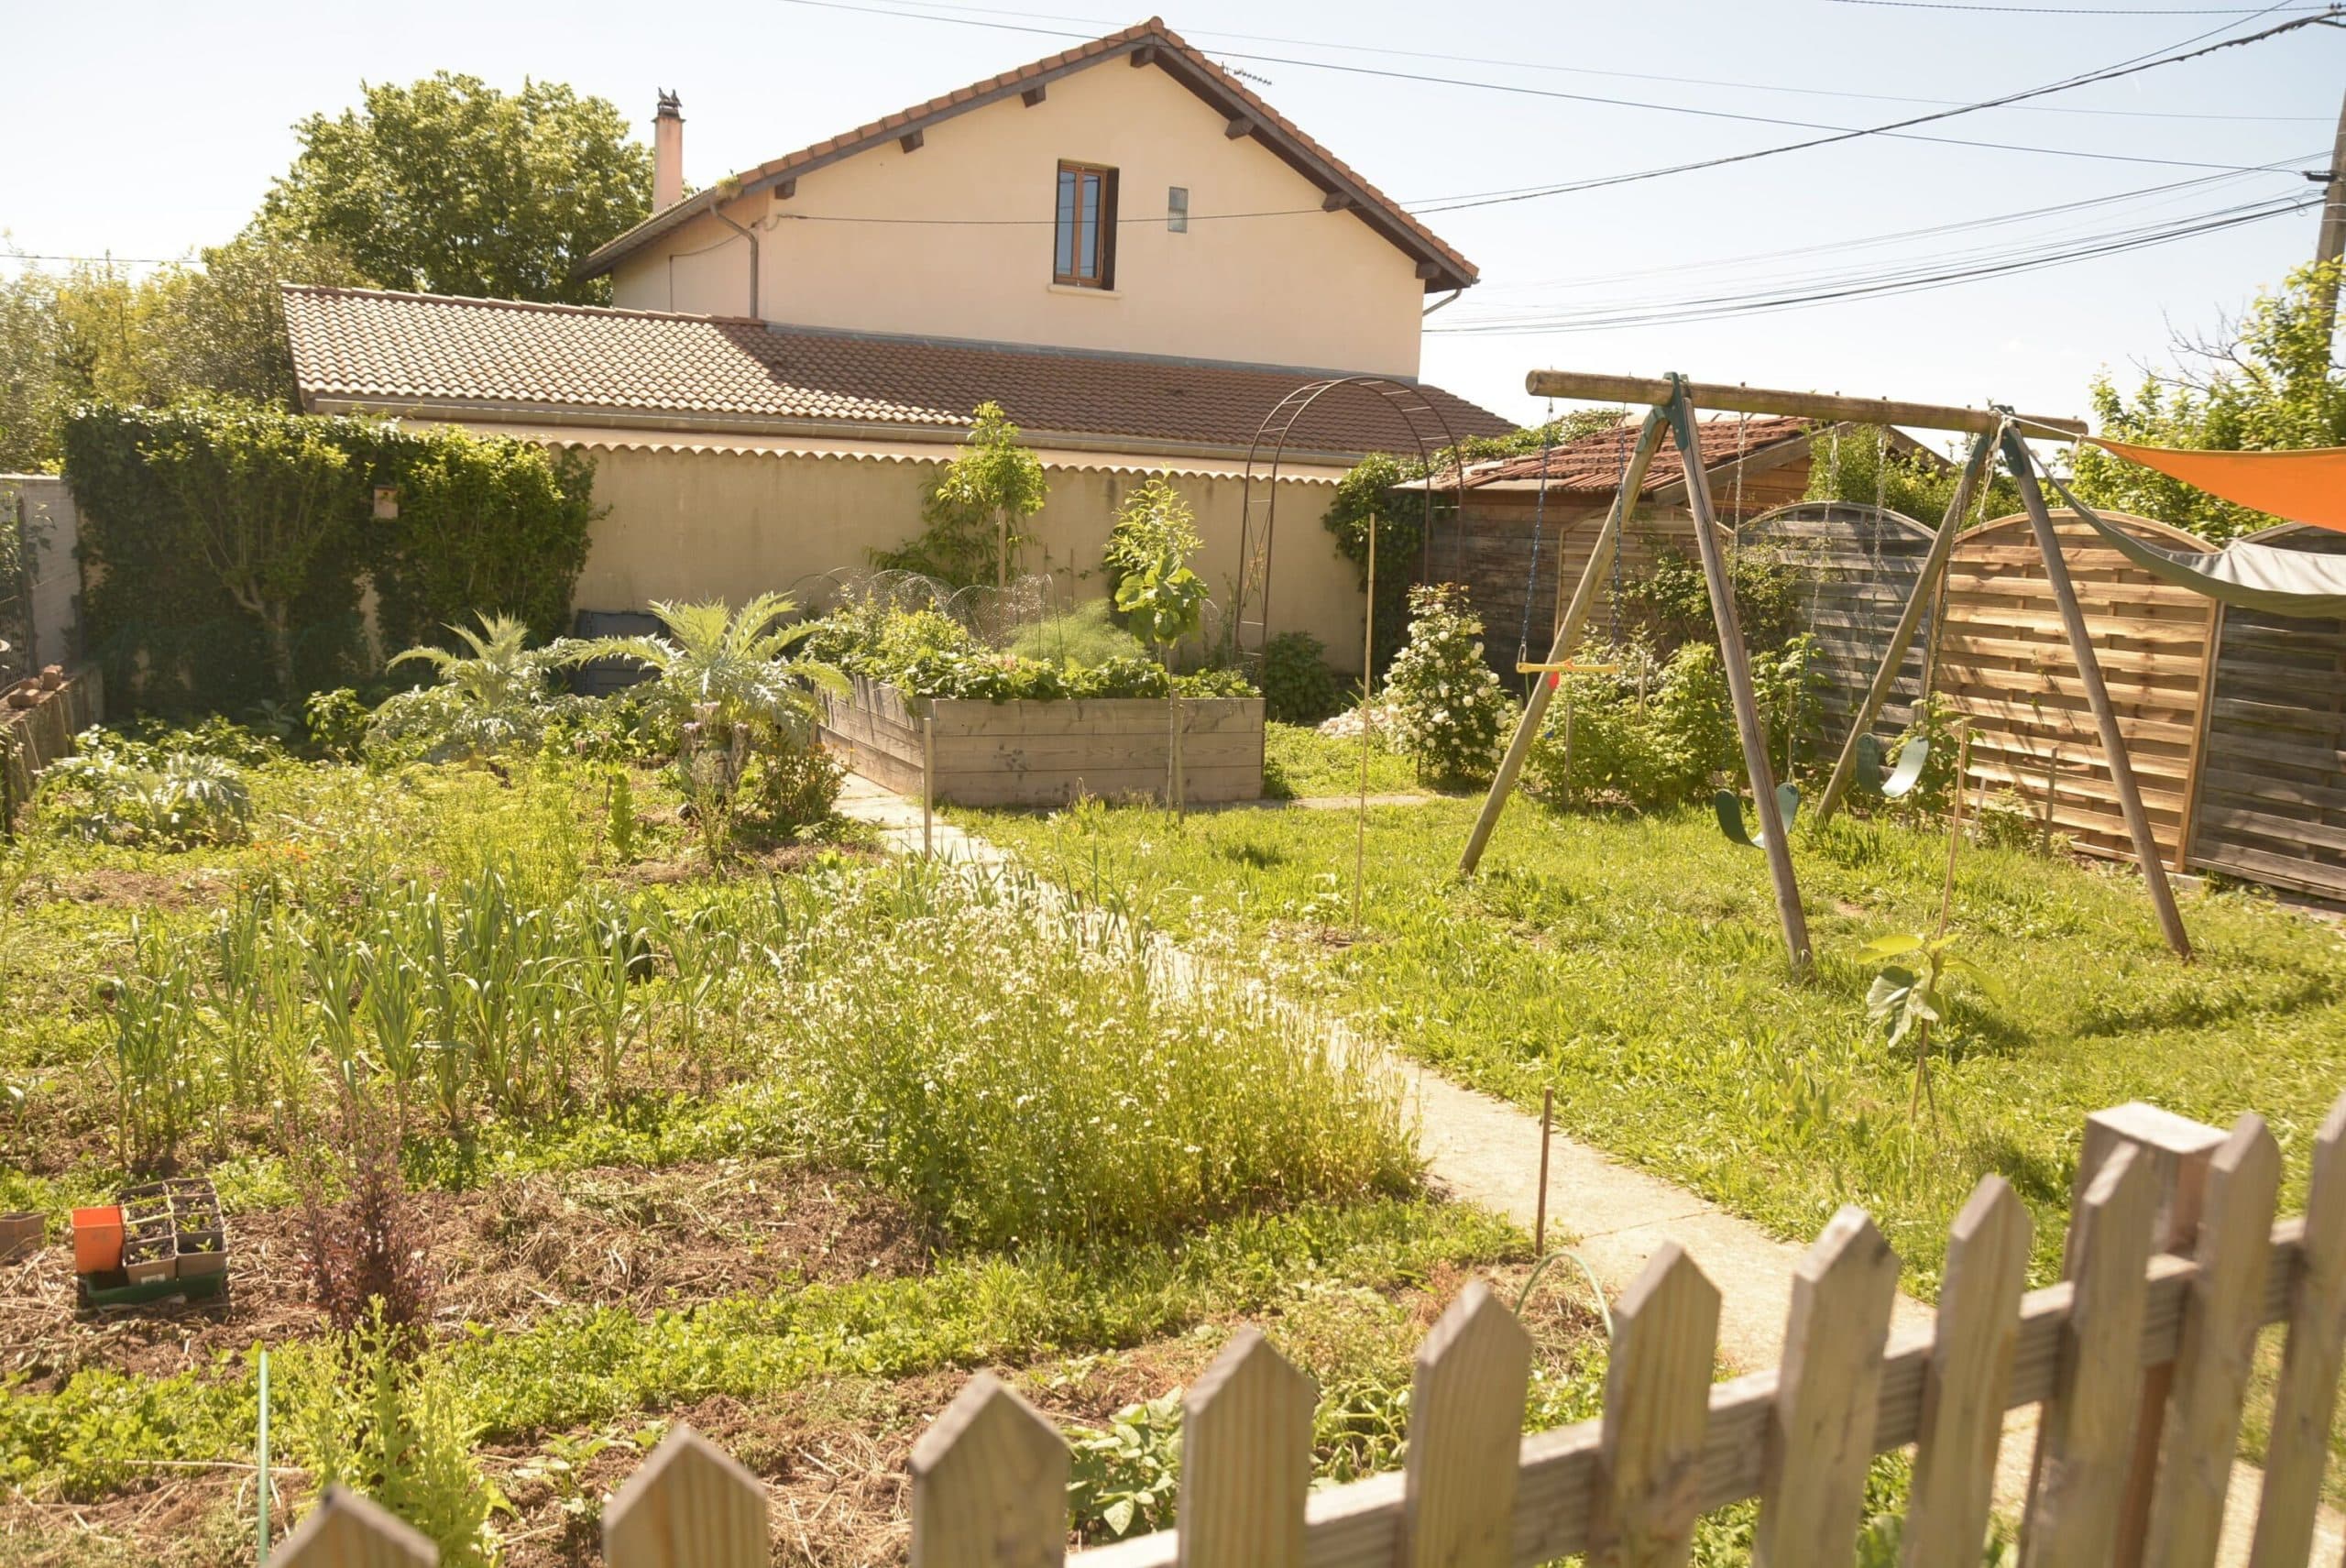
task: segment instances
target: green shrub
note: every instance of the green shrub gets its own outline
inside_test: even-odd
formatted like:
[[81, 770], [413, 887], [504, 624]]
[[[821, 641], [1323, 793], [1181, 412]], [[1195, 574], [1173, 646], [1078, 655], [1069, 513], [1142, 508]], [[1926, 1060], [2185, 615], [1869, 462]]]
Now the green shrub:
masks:
[[[359, 609], [361, 575], [373, 583], [381, 633], [395, 647], [479, 610], [513, 613], [541, 640], [562, 630], [592, 521], [592, 460], [526, 441], [221, 402], [154, 409], [89, 403], [74, 410], [64, 426], [66, 466], [81, 513], [80, 550], [92, 585], [85, 598], [85, 637], [108, 671], [110, 700], [159, 710], [241, 711], [264, 696], [283, 703], [368, 672]], [[376, 489], [398, 496], [397, 519], [374, 517]]]
[[[1651, 565], [1644, 576], [1623, 583], [1617, 598], [1622, 613], [1667, 652], [1687, 643], [1716, 643], [1718, 635], [1700, 559], [1672, 543], [1649, 538]], [[1745, 647], [1755, 653], [1781, 647], [1805, 627], [1802, 576], [1796, 568], [1772, 547], [1746, 543], [1729, 553], [1727, 565]]]
[[1270, 639], [1264, 648], [1260, 679], [1268, 720], [1300, 725], [1317, 724], [1337, 711], [1344, 700], [1336, 676], [1324, 659], [1324, 645], [1309, 632], [1288, 631]]
[[[1617, 663], [1617, 673], [1570, 675], [1551, 704], [1527, 763], [1527, 777], [1534, 792], [1556, 806], [1617, 804], [1646, 811], [1685, 803], [1702, 795], [1716, 779], [1742, 780], [1744, 762], [1723, 663], [1714, 645], [1684, 643], [1664, 663], [1657, 660], [1650, 643], [1639, 640], [1619, 647], [1590, 646], [1580, 662]], [[1775, 654], [1754, 657], [1752, 682], [1774, 762], [1780, 766], [1785, 746], [1815, 712], [1813, 647], [1803, 635]], [[1566, 696], [1572, 714], [1569, 753], [1565, 742]]]
[[909, 696], [1002, 701], [1161, 697], [1175, 690], [1195, 696], [1255, 695], [1251, 685], [1237, 672], [1211, 671], [1177, 676], [1140, 653], [1137, 642], [1122, 633], [1124, 649], [1090, 664], [990, 650], [957, 620], [931, 608], [907, 609], [885, 603], [875, 596], [853, 599], [808, 628], [804, 646], [811, 654], [844, 671], [889, 684]]
[[1496, 767], [1511, 707], [1496, 676], [1484, 661], [1483, 623], [1468, 604], [1466, 591], [1461, 585], [1444, 584], [1413, 587], [1409, 596], [1411, 620], [1409, 641], [1389, 668], [1386, 692], [1403, 749], [1417, 761], [1421, 773], [1442, 780], [1486, 779]]
[[[767, 828], [788, 837], [831, 822], [848, 769], [842, 758], [820, 743], [779, 746], [754, 753], [744, 771], [740, 786], [758, 821]], [[614, 828], [618, 820], [615, 802]]]
[[1694, 786], [1683, 755], [1664, 736], [1650, 694], [1661, 684], [1662, 667], [1648, 644], [1639, 641], [1617, 649], [1588, 648], [1577, 662], [1620, 663], [1620, 671], [1564, 675], [1526, 762], [1525, 780], [1535, 794], [1555, 806], [1617, 804], [1648, 810], [1687, 798]]
[[321, 755], [334, 761], [354, 762], [359, 755], [374, 714], [354, 689], [346, 686], [312, 693], [303, 704], [304, 731], [312, 747]]
[[105, 731], [93, 729], [79, 738], [77, 754], [58, 761], [42, 773], [35, 806], [47, 828], [97, 842], [151, 845], [177, 850], [241, 841], [246, 836], [252, 812], [251, 794], [238, 768], [225, 759], [202, 751], [171, 751], [156, 755], [137, 746], [126, 746]]
[[434, 645], [413, 646], [392, 658], [392, 665], [414, 661], [431, 665], [441, 678], [438, 685], [387, 698], [362, 742], [369, 756], [379, 761], [422, 760], [435, 762], [494, 757], [501, 753], [536, 750], [556, 715], [585, 701], [554, 688], [557, 673], [580, 660], [579, 644], [563, 639], [538, 650], [526, 647], [529, 628], [515, 618], [482, 613], [480, 632], [458, 625], [449, 629], [467, 651], [463, 656]]
[[378, 1321], [349, 1334], [331, 1335], [282, 1362], [290, 1375], [284, 1419], [287, 1444], [319, 1491], [336, 1484], [360, 1492], [417, 1529], [439, 1548], [441, 1563], [454, 1568], [487, 1568], [499, 1558], [490, 1516], [504, 1501], [481, 1471], [473, 1451], [478, 1429], [462, 1414], [459, 1391], [441, 1361], [407, 1358], [400, 1333]]
[[1022, 627], [1008, 642], [1008, 651], [1023, 658], [1061, 664], [1095, 665], [1116, 658], [1139, 658], [1146, 652], [1138, 638], [1112, 621], [1112, 605], [1106, 600], [1090, 600], [1067, 612]]
[[1070, 1452], [1069, 1502], [1072, 1527], [1087, 1542], [1112, 1541], [1174, 1527], [1179, 1468], [1182, 1398], [1178, 1388], [1152, 1399], [1116, 1409], [1104, 1428], [1078, 1427], [1067, 1434]]

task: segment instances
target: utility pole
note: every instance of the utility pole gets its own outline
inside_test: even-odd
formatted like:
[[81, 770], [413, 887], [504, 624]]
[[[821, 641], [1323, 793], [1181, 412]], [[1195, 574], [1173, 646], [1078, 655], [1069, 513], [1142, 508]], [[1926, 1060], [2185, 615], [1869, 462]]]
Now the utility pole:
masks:
[[[2315, 258], [2317, 263], [2338, 264], [2346, 255], [2346, 102], [2342, 104], [2331, 158], [2327, 171], [2308, 176], [2325, 184], [2325, 196]], [[2334, 271], [2316, 285], [2314, 305], [2322, 325], [2321, 337], [2327, 350], [2335, 331], [2339, 280]]]

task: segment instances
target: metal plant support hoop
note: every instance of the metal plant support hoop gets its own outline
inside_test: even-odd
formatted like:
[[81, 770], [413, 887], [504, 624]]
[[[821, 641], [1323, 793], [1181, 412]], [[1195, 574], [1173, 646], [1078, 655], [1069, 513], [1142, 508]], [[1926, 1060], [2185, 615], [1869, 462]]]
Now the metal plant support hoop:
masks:
[[[1230, 630], [1233, 648], [1242, 656], [1259, 655], [1268, 641], [1270, 570], [1281, 467], [1293, 427], [1322, 397], [1342, 388], [1354, 388], [1382, 398], [1408, 426], [1425, 477], [1421, 575], [1431, 579], [1436, 488], [1431, 482], [1435, 453], [1450, 453], [1454, 506], [1464, 506], [1464, 461], [1453, 429], [1420, 387], [1379, 376], [1355, 375], [1307, 383], [1289, 391], [1262, 420], [1249, 448], [1243, 488], [1238, 577], [1233, 593]], [[1266, 464], [1266, 490], [1260, 530], [1254, 525], [1257, 473]], [[1453, 529], [1453, 566], [1458, 566], [1463, 543]], [[1253, 645], [1247, 642], [1250, 623], [1257, 632]]]

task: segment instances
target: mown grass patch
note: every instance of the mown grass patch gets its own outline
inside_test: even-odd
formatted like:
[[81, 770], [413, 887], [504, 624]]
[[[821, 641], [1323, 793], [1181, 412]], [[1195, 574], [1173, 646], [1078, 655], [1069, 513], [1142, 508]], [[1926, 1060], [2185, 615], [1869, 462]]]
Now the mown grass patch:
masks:
[[1948, 1223], [1980, 1177], [1993, 1170], [2012, 1180], [2038, 1219], [2035, 1281], [2054, 1277], [2080, 1130], [2088, 1112], [2139, 1097], [2221, 1126], [2252, 1108], [2270, 1118], [2301, 1184], [2310, 1135], [2341, 1084], [2334, 1043], [2346, 1032], [2346, 948], [2332, 931], [2246, 892], [2185, 894], [2199, 961], [2185, 966], [2165, 954], [2138, 882], [2121, 872], [2005, 849], [1965, 851], [1953, 913], [1967, 952], [1999, 978], [2002, 1000], [1963, 990], [1935, 1041], [1937, 1114], [1909, 1119], [1912, 1057], [1889, 1051], [1865, 1014], [1873, 968], [1855, 955], [1874, 936], [1926, 928], [1935, 913], [1946, 844], [1939, 832], [1846, 817], [1795, 845], [1817, 962], [1812, 980], [1788, 979], [1763, 859], [1725, 842], [1705, 813], [1606, 819], [1512, 807], [1475, 882], [1462, 884], [1453, 871], [1475, 806], [1460, 799], [1371, 812], [1364, 930], [1349, 937], [1354, 825], [1349, 814], [1293, 811], [1177, 817], [1145, 808], [1086, 809], [1047, 817], [970, 813], [975, 829], [1079, 888], [1114, 888], [1124, 910], [1199, 940], [1242, 942], [1248, 961], [1285, 970], [1288, 987], [1354, 1015], [1419, 1057], [1529, 1108], [1553, 1086], [1562, 1124], [1576, 1135], [1692, 1186], [1789, 1239], [1806, 1240], [1845, 1201], [1872, 1210], [1905, 1260], [1907, 1288], [1934, 1295]]

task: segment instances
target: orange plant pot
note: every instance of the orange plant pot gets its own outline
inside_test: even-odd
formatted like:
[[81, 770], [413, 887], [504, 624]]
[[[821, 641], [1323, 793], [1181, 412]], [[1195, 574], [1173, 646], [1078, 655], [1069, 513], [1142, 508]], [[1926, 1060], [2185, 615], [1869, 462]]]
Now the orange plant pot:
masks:
[[119, 1206], [76, 1208], [71, 1214], [76, 1273], [97, 1274], [120, 1268], [124, 1236], [122, 1212]]

